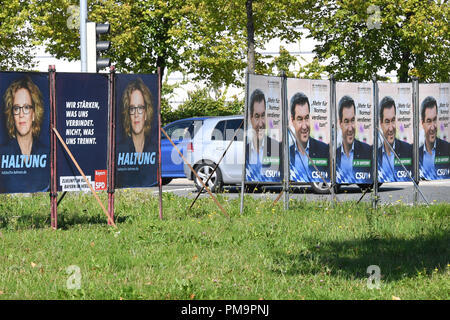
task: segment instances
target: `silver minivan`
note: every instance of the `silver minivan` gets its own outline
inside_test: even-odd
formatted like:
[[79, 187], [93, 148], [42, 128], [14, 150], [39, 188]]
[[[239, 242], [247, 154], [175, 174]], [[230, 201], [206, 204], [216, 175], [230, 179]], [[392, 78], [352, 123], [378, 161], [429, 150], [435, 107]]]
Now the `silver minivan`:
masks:
[[[232, 116], [212, 117], [204, 120], [200, 128], [196, 132], [193, 138], [187, 142], [185, 157], [200, 178], [205, 182], [208, 178], [223, 155], [228, 146], [230, 146], [226, 154], [211, 178], [208, 183], [208, 187], [213, 192], [220, 191], [223, 185], [227, 184], [237, 184], [241, 183], [242, 172], [244, 160], [243, 147], [244, 118], [241, 114], [236, 116]], [[185, 164], [184, 169], [187, 178], [193, 181], [198, 190], [202, 189], [202, 184], [192, 172], [189, 167]], [[233, 143], [230, 143], [233, 139]]]

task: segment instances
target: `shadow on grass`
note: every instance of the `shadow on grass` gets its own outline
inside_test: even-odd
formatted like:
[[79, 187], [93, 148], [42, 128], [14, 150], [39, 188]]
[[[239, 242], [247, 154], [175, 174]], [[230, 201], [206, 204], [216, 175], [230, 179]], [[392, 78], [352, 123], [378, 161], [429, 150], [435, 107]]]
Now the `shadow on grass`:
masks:
[[[40, 214], [30, 214], [23, 214], [14, 216], [1, 214], [0, 217], [0, 228], [11, 229], [37, 229], [50, 227], [51, 223], [50, 214], [47, 216]], [[107, 225], [107, 216], [93, 216], [73, 214], [58, 213], [57, 224], [58, 229], [67, 230], [77, 225]], [[115, 217], [114, 221], [116, 224], [125, 222], [128, 218], [128, 216]]]
[[[250, 194], [253, 193], [257, 194], [266, 193], [279, 193], [282, 191], [282, 187], [278, 186], [269, 186], [260, 185], [256, 186], [246, 186], [246, 194]], [[290, 189], [290, 193], [295, 194], [315, 194], [314, 190], [307, 184], [301, 185], [291, 185]], [[353, 185], [342, 185], [338, 193], [339, 194], [363, 194], [359, 186]], [[397, 187], [387, 187], [383, 186], [379, 188], [379, 193], [389, 193], [395, 191], [402, 190], [405, 188]], [[240, 186], [225, 186], [224, 191], [228, 193], [240, 193], [241, 191]], [[195, 190], [193, 193], [197, 193]]]
[[333, 241], [322, 243], [318, 245], [310, 245], [307, 249], [300, 252], [288, 254], [277, 251], [273, 252], [273, 272], [291, 275], [308, 274], [317, 274], [321, 273], [348, 278], [357, 278], [366, 279], [370, 276], [366, 272], [369, 265], [376, 265], [380, 268], [383, 281], [395, 281], [406, 278], [416, 277], [420, 274], [429, 276], [437, 268], [439, 272], [445, 272], [446, 267], [450, 260], [450, 235], [444, 232], [427, 237], [421, 236], [409, 239], [392, 238], [380, 239], [361, 239], [345, 241]]

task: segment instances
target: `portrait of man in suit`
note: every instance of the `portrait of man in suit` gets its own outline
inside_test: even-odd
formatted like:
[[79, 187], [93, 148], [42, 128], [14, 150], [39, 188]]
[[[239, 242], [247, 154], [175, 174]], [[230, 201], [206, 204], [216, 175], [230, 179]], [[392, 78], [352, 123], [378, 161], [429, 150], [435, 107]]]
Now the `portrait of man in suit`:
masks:
[[249, 129], [250, 133], [246, 146], [246, 180], [258, 182], [277, 182], [281, 181], [281, 156], [282, 152], [280, 143], [266, 135], [266, 101], [264, 93], [259, 89], [255, 89], [251, 95], [249, 101], [250, 126]]
[[[410, 174], [412, 174], [413, 148], [412, 144], [400, 140], [396, 138], [396, 109], [395, 102], [392, 97], [386, 95], [380, 102], [379, 121], [380, 119], [380, 128], [383, 133], [385, 139], [382, 139], [383, 142], [377, 151], [379, 182], [390, 182], [411, 181]], [[394, 151], [400, 160], [400, 162], [394, 154]]]
[[421, 179], [422, 178], [426, 180], [449, 179], [450, 177], [450, 143], [437, 137], [437, 103], [434, 97], [428, 96], [423, 101], [421, 105], [421, 124], [423, 128], [425, 136], [425, 142], [419, 149], [419, 166]]
[[373, 151], [372, 146], [360, 141], [355, 138], [356, 134], [356, 110], [354, 101], [350, 96], [346, 95], [340, 99], [338, 106], [339, 127], [340, 127], [342, 134], [342, 145], [336, 149], [336, 179], [337, 183], [360, 183], [364, 184], [368, 183], [372, 183], [371, 179], [372, 175], [371, 173], [372, 153]]
[[316, 182], [329, 181], [329, 145], [321, 141], [315, 139], [310, 136], [311, 129], [310, 120], [310, 105], [308, 97], [303, 92], [298, 92], [292, 96], [289, 106], [291, 119], [294, 130], [295, 141], [289, 149], [290, 180], [298, 182]]

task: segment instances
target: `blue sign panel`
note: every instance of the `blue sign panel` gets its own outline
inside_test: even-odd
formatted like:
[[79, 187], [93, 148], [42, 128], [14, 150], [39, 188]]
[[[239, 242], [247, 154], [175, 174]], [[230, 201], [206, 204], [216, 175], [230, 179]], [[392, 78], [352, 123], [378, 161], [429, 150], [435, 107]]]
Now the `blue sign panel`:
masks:
[[50, 119], [49, 94], [49, 82], [47, 74], [39, 73], [31, 73], [5, 72], [0, 74], [0, 92], [1, 96], [0, 109], [0, 193], [13, 193], [44, 192], [49, 190], [50, 178], [50, 156], [49, 123]]
[[[105, 176], [107, 167], [108, 97], [108, 75], [83, 73], [57, 73], [56, 78], [56, 99], [57, 129], [92, 186], [97, 190], [106, 190]], [[58, 140], [57, 145], [57, 161], [58, 191], [82, 191], [90, 190], [84, 179]]]
[[116, 158], [115, 162], [116, 166], [115, 185], [116, 188], [146, 187], [157, 185], [157, 172], [159, 157], [159, 131], [158, 100], [159, 96], [158, 79], [158, 74], [143, 74], [139, 75], [116, 75]]

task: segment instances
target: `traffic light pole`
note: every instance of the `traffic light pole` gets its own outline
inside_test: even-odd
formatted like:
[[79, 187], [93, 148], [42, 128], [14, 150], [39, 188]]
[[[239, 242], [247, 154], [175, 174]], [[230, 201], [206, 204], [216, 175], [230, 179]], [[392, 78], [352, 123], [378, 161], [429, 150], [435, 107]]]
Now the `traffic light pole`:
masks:
[[87, 44], [87, 72], [95, 73], [99, 70], [110, 66], [110, 59], [103, 57], [98, 57], [97, 53], [99, 52], [108, 50], [110, 46], [110, 41], [98, 41], [98, 36], [101, 34], [105, 34], [109, 33], [110, 28], [109, 24], [100, 24], [93, 22], [86, 22]]
[[81, 72], [87, 72], [87, 37], [86, 32], [87, 10], [87, 0], [80, 0], [80, 50], [81, 68]]

